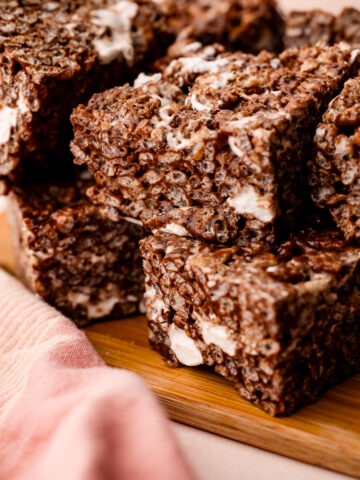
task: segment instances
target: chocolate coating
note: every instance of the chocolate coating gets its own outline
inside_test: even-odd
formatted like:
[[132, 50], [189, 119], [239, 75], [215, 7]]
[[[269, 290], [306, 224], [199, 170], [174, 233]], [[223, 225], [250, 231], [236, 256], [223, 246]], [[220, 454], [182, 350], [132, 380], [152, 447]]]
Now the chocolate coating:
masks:
[[346, 246], [336, 231], [320, 233], [312, 231], [290, 239], [272, 251], [251, 257], [238, 247], [217, 248], [192, 239], [166, 234], [150, 236], [140, 242], [146, 277], [146, 299], [150, 341], [153, 347], [163, 354], [172, 365], [207, 365], [232, 382], [242, 397], [260, 407], [272, 415], [289, 415], [299, 408], [317, 399], [324, 390], [357, 371], [360, 366], [360, 332], [358, 319], [360, 312], [359, 291], [360, 249]]
[[92, 181], [86, 171], [86, 175], [77, 173], [73, 179], [59, 182], [49, 181], [42, 183], [18, 186], [10, 193], [10, 218], [13, 229], [13, 237], [16, 248], [19, 274], [29, 288], [72, 319], [79, 325], [106, 318], [117, 318], [138, 312], [143, 299], [144, 280], [138, 242], [144, 235], [142, 227], [123, 219], [115, 223], [103, 217], [99, 209], [91, 204], [84, 193]]
[[72, 149], [76, 163], [85, 164], [94, 175], [97, 184], [92, 193], [93, 201], [109, 207], [109, 214], [116, 215], [116, 209], [126, 215], [140, 219], [148, 230], [189, 235], [212, 243], [237, 244], [254, 251], [274, 241], [279, 232], [296, 224], [301, 216], [306, 196], [305, 166], [310, 154], [315, 127], [328, 103], [339, 90], [352, 71], [351, 49], [343, 44], [335, 47], [308, 47], [287, 50], [278, 57], [264, 51], [256, 57], [242, 53], [221, 53], [217, 46], [209, 46], [172, 61], [163, 71], [152, 76], [139, 75], [133, 86], [127, 85], [93, 96], [87, 106], [80, 105], [72, 115], [74, 134]]
[[343, 232], [346, 238], [360, 242], [360, 77], [356, 77], [347, 81], [341, 93], [331, 103], [316, 131], [315, 140], [315, 146], [312, 158], [309, 162], [309, 182], [312, 188], [312, 197], [317, 206], [330, 211], [337, 225]]
[[354, 48], [360, 48], [360, 10], [353, 8], [345, 8], [337, 17], [327, 12], [317, 9], [306, 11], [292, 11], [287, 15], [285, 23], [284, 48], [296, 47], [304, 45], [314, 45], [320, 42], [330, 45], [340, 42], [345, 41]]
[[12, 0], [0, 2], [0, 179], [16, 181], [22, 168], [43, 170], [47, 168], [65, 170], [69, 167], [68, 155], [70, 139], [72, 135], [69, 119], [72, 109], [81, 102], [86, 102], [94, 92], [128, 81], [143, 62], [159, 56], [170, 40], [164, 18], [154, 4], [142, 0], [136, 3], [131, 0], [90, 0], [81, 2], [72, 0], [50, 1], [22, 1]]

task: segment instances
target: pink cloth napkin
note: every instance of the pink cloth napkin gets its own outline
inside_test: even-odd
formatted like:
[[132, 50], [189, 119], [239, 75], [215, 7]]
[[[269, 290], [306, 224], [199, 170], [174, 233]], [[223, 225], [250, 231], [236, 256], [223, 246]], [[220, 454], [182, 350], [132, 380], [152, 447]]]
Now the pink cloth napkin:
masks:
[[107, 367], [94, 350], [84, 334], [67, 319], [30, 293], [13, 278], [0, 269], [0, 480], [58, 480], [110, 480], [114, 479], [189, 480], [193, 477], [172, 435], [169, 424], [160, 405], [140, 378], [131, 372]]

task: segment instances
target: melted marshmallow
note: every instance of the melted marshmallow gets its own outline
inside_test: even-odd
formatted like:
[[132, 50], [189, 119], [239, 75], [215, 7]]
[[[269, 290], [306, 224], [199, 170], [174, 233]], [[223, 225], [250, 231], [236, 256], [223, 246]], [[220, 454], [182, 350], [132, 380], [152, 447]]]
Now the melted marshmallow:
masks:
[[[241, 142], [239, 142], [239, 138], [234, 136], [229, 136], [228, 141], [228, 143], [232, 152], [237, 156], [240, 158], [241, 158], [247, 155], [247, 153], [245, 149], [241, 148]], [[247, 138], [245, 137], [247, 141], [248, 145], [249, 143], [249, 142]]]
[[156, 290], [152, 285], [150, 288], [146, 289], [145, 296], [146, 300], [148, 301], [151, 306], [149, 313], [149, 315], [153, 320], [158, 321], [163, 315], [165, 313], [169, 310], [168, 308], [162, 299], [158, 297]]
[[145, 84], [150, 82], [154, 82], [156, 83], [160, 81], [162, 76], [161, 73], [156, 73], [151, 75], [147, 75], [143, 73], [140, 73], [134, 82], [134, 88], [138, 88]]
[[194, 141], [194, 139], [188, 139], [183, 137], [180, 132], [172, 133], [174, 132], [169, 132], [166, 136], [167, 143], [169, 147], [175, 150], [181, 150], [190, 146]]
[[[253, 128], [256, 126], [260, 126], [260, 123], [263, 123], [263, 119], [259, 116], [263, 113], [259, 112], [253, 115], [249, 116], [244, 116], [232, 121], [227, 122], [226, 126], [231, 128], [233, 130], [239, 129], [243, 129], [244, 127]], [[290, 119], [290, 115], [285, 112], [267, 112], [264, 118], [268, 121], [274, 121], [282, 119]]]
[[198, 111], [210, 111], [212, 110], [212, 106], [210, 105], [204, 104], [199, 101], [197, 96], [196, 93], [192, 93], [192, 94], [190, 97], [190, 103], [192, 108]]
[[351, 149], [351, 144], [350, 140], [347, 137], [343, 136], [339, 137], [335, 143], [335, 153], [338, 155], [343, 156], [348, 154]]
[[360, 49], [354, 49], [351, 53], [350, 59], [350, 63], [351, 65], [356, 61], [358, 56], [359, 56], [360, 50]]
[[221, 348], [221, 350], [229, 355], [234, 356], [236, 351], [236, 342], [231, 339], [231, 333], [229, 328], [223, 325], [215, 325], [210, 322], [204, 320], [197, 316], [197, 324], [199, 325], [204, 342], [208, 345], [213, 344]]
[[109, 29], [111, 33], [110, 37], [105, 36], [102, 38], [94, 40], [94, 45], [100, 58], [101, 63], [106, 64], [111, 62], [116, 59], [121, 55], [125, 58], [128, 63], [132, 64], [134, 60], [134, 48], [131, 33], [132, 22], [138, 10], [137, 4], [131, 1], [125, 0], [118, 0], [115, 4], [105, 9], [94, 10], [92, 13], [94, 24]]
[[164, 233], [172, 234], [180, 236], [189, 236], [189, 233], [187, 229], [182, 226], [179, 225], [174, 223], [170, 223], [165, 226], [160, 228], [159, 231], [163, 232]]
[[202, 43], [196, 41], [188, 44], [186, 46], [182, 47], [182, 52], [184, 53], [195, 52], [203, 47]]
[[11, 107], [4, 105], [0, 108], [0, 145], [8, 142], [10, 138], [11, 134], [11, 129], [16, 126], [18, 113], [23, 114], [29, 111], [29, 108], [23, 93], [22, 89], [20, 89], [17, 102], [16, 107]]
[[135, 225], [143, 226], [142, 222], [139, 220], [135, 218], [126, 216], [122, 216], [120, 217], [130, 223], [137, 224]]
[[250, 214], [260, 220], [264, 222], [269, 222], [274, 219], [275, 214], [274, 210], [270, 203], [269, 199], [265, 196], [259, 195], [252, 186], [248, 185], [243, 188], [241, 192], [234, 196], [227, 199], [227, 203], [239, 214]]
[[228, 64], [228, 60], [223, 58], [218, 58], [214, 60], [207, 60], [198, 56], [192, 57], [184, 57], [177, 60], [182, 66], [182, 73], [190, 72], [199, 74], [208, 73], [217, 73], [224, 67]]
[[0, 108], [0, 145], [8, 142], [10, 138], [11, 133], [11, 129], [16, 126], [17, 115], [19, 110], [18, 108], [13, 108], [5, 105]]
[[18, 98], [17, 102], [17, 106], [21, 115], [29, 111], [29, 107], [27, 101], [25, 97], [22, 89], [20, 89]]
[[112, 311], [114, 307], [118, 302], [119, 304], [119, 297], [110, 297], [105, 299], [94, 304], [88, 304], [87, 309], [88, 313], [88, 317], [93, 319], [105, 317], [111, 314]]
[[95, 303], [91, 304], [89, 295], [84, 293], [78, 292], [69, 292], [67, 299], [71, 304], [74, 309], [78, 306], [83, 306], [87, 311], [88, 317], [93, 319], [102, 318], [110, 315], [114, 307], [119, 301], [119, 296], [111, 296]]
[[278, 270], [278, 265], [273, 265], [268, 267], [267, 267], [266, 271], [270, 273], [276, 273]]
[[183, 364], [189, 366], [197, 366], [203, 364], [203, 358], [201, 353], [196, 346], [194, 340], [187, 336], [184, 330], [178, 328], [175, 324], [171, 324], [168, 330], [168, 334], [170, 342], [170, 347], [176, 356], [179, 361]]

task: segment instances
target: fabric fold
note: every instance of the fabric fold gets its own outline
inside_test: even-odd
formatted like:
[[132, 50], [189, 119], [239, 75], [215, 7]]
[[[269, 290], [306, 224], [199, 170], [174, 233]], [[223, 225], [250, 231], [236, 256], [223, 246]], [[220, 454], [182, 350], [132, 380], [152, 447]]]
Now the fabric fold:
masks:
[[16, 280], [0, 269], [0, 476], [1, 480], [65, 479], [69, 480], [156, 479], [188, 480], [193, 477], [171, 432], [169, 424], [159, 403], [142, 380], [131, 372], [107, 367], [95, 351], [83, 332], [77, 329], [71, 322], [28, 291]]

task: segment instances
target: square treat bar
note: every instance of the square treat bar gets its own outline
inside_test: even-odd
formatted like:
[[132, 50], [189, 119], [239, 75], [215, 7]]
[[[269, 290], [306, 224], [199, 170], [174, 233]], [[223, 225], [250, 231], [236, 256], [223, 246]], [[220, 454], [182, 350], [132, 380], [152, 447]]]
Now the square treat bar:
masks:
[[94, 201], [109, 206], [109, 214], [119, 212], [141, 220], [148, 230], [187, 235], [214, 243], [235, 243], [253, 250], [273, 241], [281, 219], [291, 225], [300, 214], [306, 194], [305, 181], [305, 164], [309, 156], [316, 125], [331, 98], [338, 92], [349, 75], [355, 58], [346, 44], [332, 47], [313, 47], [289, 50], [277, 57], [265, 52], [255, 57], [244, 53], [219, 53], [212, 45], [171, 62], [163, 72], [150, 76], [140, 75], [132, 86], [126, 85], [93, 96], [87, 106], [81, 105], [74, 110], [72, 121], [75, 135], [71, 147], [77, 164], [85, 164], [94, 175], [97, 184], [92, 193]]
[[10, 216], [16, 248], [19, 273], [27, 286], [80, 325], [104, 318], [113, 318], [138, 312], [143, 299], [144, 279], [138, 243], [143, 236], [143, 230], [141, 226], [123, 219], [115, 223], [101, 216], [99, 210], [90, 203], [85, 194], [90, 179], [82, 178], [83, 174], [70, 182], [49, 182], [15, 187], [9, 196]]
[[281, 245], [276, 252], [251, 257], [245, 256], [238, 246], [218, 249], [195, 240], [167, 234], [150, 236], [140, 242], [146, 277], [146, 301], [151, 344], [174, 365], [198, 366], [203, 364], [213, 367], [215, 371], [233, 382], [240, 395], [272, 415], [288, 415], [300, 407], [313, 401], [327, 388], [357, 371], [360, 366], [360, 331], [359, 327], [360, 303], [359, 291], [360, 261], [360, 249], [344, 246], [333, 231], [322, 237], [311, 232], [302, 238], [292, 239]]
[[353, 8], [345, 8], [342, 12], [337, 18], [335, 26], [335, 42], [345, 41], [351, 45], [355, 48], [360, 48], [360, 10]]
[[0, 178], [9, 178], [20, 161], [24, 164], [38, 165], [49, 164], [62, 167], [71, 136], [70, 114], [74, 106], [89, 99], [93, 93], [126, 81], [131, 77], [131, 71], [141, 63], [146, 55], [150, 58], [159, 55], [166, 39], [165, 19], [154, 4], [141, 0], [137, 3], [129, 0], [100, 0], [22, 1], [0, 1]]
[[285, 48], [298, 47], [304, 45], [314, 45], [320, 41], [329, 45], [333, 44], [335, 20], [335, 16], [327, 12], [316, 9], [317, 10], [303, 11], [291, 11], [286, 18], [284, 44]]
[[313, 156], [309, 164], [309, 182], [312, 187], [312, 199], [318, 207], [329, 209], [336, 223], [347, 239], [354, 239], [360, 242], [360, 76], [347, 81], [340, 95], [333, 100], [323, 117], [323, 122], [317, 128], [315, 138], [315, 146]]
[[309, 11], [292, 11], [286, 16], [284, 43], [285, 48], [294, 47], [304, 45], [314, 45], [318, 42], [324, 42], [329, 45], [344, 41], [348, 43], [354, 48], [360, 48], [360, 10], [352, 8], [345, 8], [337, 18], [329, 13], [317, 9]]
[[258, 53], [263, 49], [275, 52], [281, 52], [283, 44], [282, 40], [284, 29], [284, 21], [278, 9], [276, 0], [160, 0], [153, 0], [168, 17], [172, 31], [180, 40], [191, 39], [207, 44], [218, 42], [225, 46], [227, 50], [239, 50], [252, 53]]

